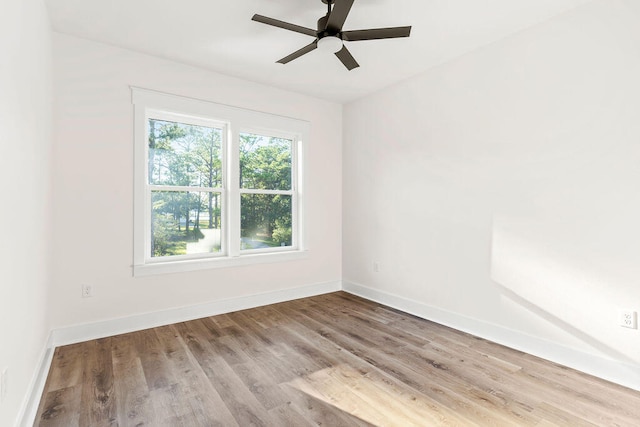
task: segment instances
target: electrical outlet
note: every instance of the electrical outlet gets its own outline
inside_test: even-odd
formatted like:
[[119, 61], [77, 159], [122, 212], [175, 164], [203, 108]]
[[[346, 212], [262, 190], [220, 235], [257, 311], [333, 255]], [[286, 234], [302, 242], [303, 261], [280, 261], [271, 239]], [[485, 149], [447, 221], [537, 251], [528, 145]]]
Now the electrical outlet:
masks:
[[84, 284], [82, 285], [81, 286], [81, 296], [84, 298], [93, 297], [93, 286], [91, 285]]
[[378, 261], [374, 261], [373, 264], [373, 271], [377, 273], [380, 272], [380, 262]]
[[619, 322], [620, 326], [633, 329], [637, 329], [637, 315], [636, 311], [623, 309], [619, 313]]
[[8, 368], [5, 367], [0, 373], [0, 403], [4, 401], [6, 397], [6, 395], [8, 391]]

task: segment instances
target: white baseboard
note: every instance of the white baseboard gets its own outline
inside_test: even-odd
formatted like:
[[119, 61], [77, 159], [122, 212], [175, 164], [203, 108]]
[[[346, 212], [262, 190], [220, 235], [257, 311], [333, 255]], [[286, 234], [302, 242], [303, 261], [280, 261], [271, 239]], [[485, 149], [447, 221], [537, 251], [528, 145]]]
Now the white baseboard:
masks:
[[24, 427], [33, 426], [42, 394], [46, 381], [53, 356], [55, 350], [50, 346], [51, 338], [51, 332], [42, 350], [38, 361], [37, 368], [30, 383], [21, 408], [17, 416], [16, 426]]
[[182, 307], [89, 323], [54, 329], [51, 336], [50, 345], [54, 347], [136, 331], [215, 315], [267, 305], [341, 290], [341, 281], [334, 282], [322, 283], [258, 294], [216, 301], [192, 306]]
[[640, 366], [591, 354], [491, 323], [468, 317], [432, 306], [352, 282], [342, 281], [342, 290], [364, 298], [402, 311], [497, 343], [580, 371], [636, 390], [640, 391]]

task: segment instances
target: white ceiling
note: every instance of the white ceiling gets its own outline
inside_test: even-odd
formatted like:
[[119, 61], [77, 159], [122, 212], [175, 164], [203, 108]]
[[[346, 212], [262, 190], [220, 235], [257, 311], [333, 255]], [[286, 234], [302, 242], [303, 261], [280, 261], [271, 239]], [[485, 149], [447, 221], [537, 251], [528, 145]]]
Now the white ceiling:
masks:
[[274, 62], [313, 41], [312, 37], [250, 21], [254, 13], [312, 28], [316, 27], [316, 20], [326, 13], [326, 5], [317, 0], [46, 0], [54, 30], [61, 32], [142, 52], [209, 69], [217, 72], [298, 92], [341, 103], [353, 100], [410, 77], [453, 58], [531, 26], [591, 0], [355, 0], [343, 30], [413, 25], [411, 38], [349, 42], [345, 43], [361, 67], [348, 72], [335, 56], [316, 50], [285, 65]]

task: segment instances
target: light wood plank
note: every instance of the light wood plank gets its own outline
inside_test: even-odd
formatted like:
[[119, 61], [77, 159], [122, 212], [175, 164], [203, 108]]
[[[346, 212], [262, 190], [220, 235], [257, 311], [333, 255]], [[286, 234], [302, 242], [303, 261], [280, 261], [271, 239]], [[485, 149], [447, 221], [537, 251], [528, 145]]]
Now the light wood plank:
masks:
[[246, 388], [240, 379], [219, 354], [215, 354], [208, 342], [203, 336], [203, 328], [198, 321], [177, 324], [176, 328], [189, 349], [207, 377], [220, 396], [240, 426], [266, 426], [273, 425], [273, 419], [250, 390]]
[[82, 386], [68, 387], [70, 388], [59, 389], [46, 393], [43, 397], [36, 419], [40, 421], [39, 425], [43, 427], [70, 427], [79, 425], [80, 403], [81, 398]]
[[206, 377], [201, 367], [182, 339], [180, 335], [172, 325], [156, 329], [161, 351], [166, 358], [168, 369], [175, 373], [181, 393], [179, 399], [182, 403], [183, 408], [188, 408], [191, 412], [187, 410], [183, 416], [192, 419], [196, 425], [217, 426], [235, 426], [237, 423], [217, 391]]
[[640, 426], [640, 393], [343, 292], [337, 292], [57, 348], [36, 418], [35, 426], [268, 426], [371, 426], [376, 425], [403, 426]]
[[83, 385], [81, 396], [79, 426], [118, 426], [114, 395], [114, 385], [111, 342], [113, 338], [105, 338], [84, 343]]
[[131, 425], [153, 425], [155, 421], [155, 414], [143, 368], [135, 347], [133, 336], [129, 334], [114, 337], [112, 341], [112, 349], [113, 371], [114, 378], [115, 398], [117, 402], [117, 416], [119, 420], [126, 420]]

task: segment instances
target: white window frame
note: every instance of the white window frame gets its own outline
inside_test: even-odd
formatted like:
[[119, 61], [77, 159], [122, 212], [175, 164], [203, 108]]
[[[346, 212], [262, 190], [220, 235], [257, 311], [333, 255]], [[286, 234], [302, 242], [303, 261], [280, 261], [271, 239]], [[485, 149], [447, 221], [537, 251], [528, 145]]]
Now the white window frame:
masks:
[[[255, 194], [288, 195], [292, 197], [292, 230], [298, 230], [297, 224], [298, 220], [296, 213], [299, 198], [296, 189], [299, 187], [298, 182], [298, 177], [300, 169], [298, 166], [300, 149], [297, 139], [293, 134], [257, 128], [245, 128], [240, 130], [239, 134], [250, 134], [273, 137], [292, 140], [292, 163], [291, 190], [272, 190], [239, 188], [240, 197], [244, 194]], [[292, 232], [292, 245], [288, 247], [257, 249], [241, 249], [241, 253], [246, 254], [255, 254], [268, 252], [291, 251], [290, 247], [298, 248], [298, 233]], [[238, 173], [238, 181], [240, 177]]]
[[[133, 276], [182, 272], [204, 269], [296, 260], [307, 257], [306, 234], [304, 224], [304, 200], [303, 196], [304, 180], [304, 145], [308, 143], [309, 123], [301, 120], [148, 90], [131, 87], [134, 112], [134, 251]], [[198, 254], [166, 257], [150, 257], [151, 219], [151, 190], [163, 188], [148, 183], [148, 121], [149, 117], [197, 125], [223, 128], [222, 149], [223, 156], [222, 179], [222, 188], [207, 189], [221, 194], [222, 205], [221, 218], [221, 253]], [[284, 138], [292, 140], [292, 181], [290, 190], [257, 190], [240, 188], [239, 163], [239, 133], [249, 133]], [[245, 250], [241, 250], [240, 209], [241, 194], [286, 194], [292, 196], [292, 246]]]

